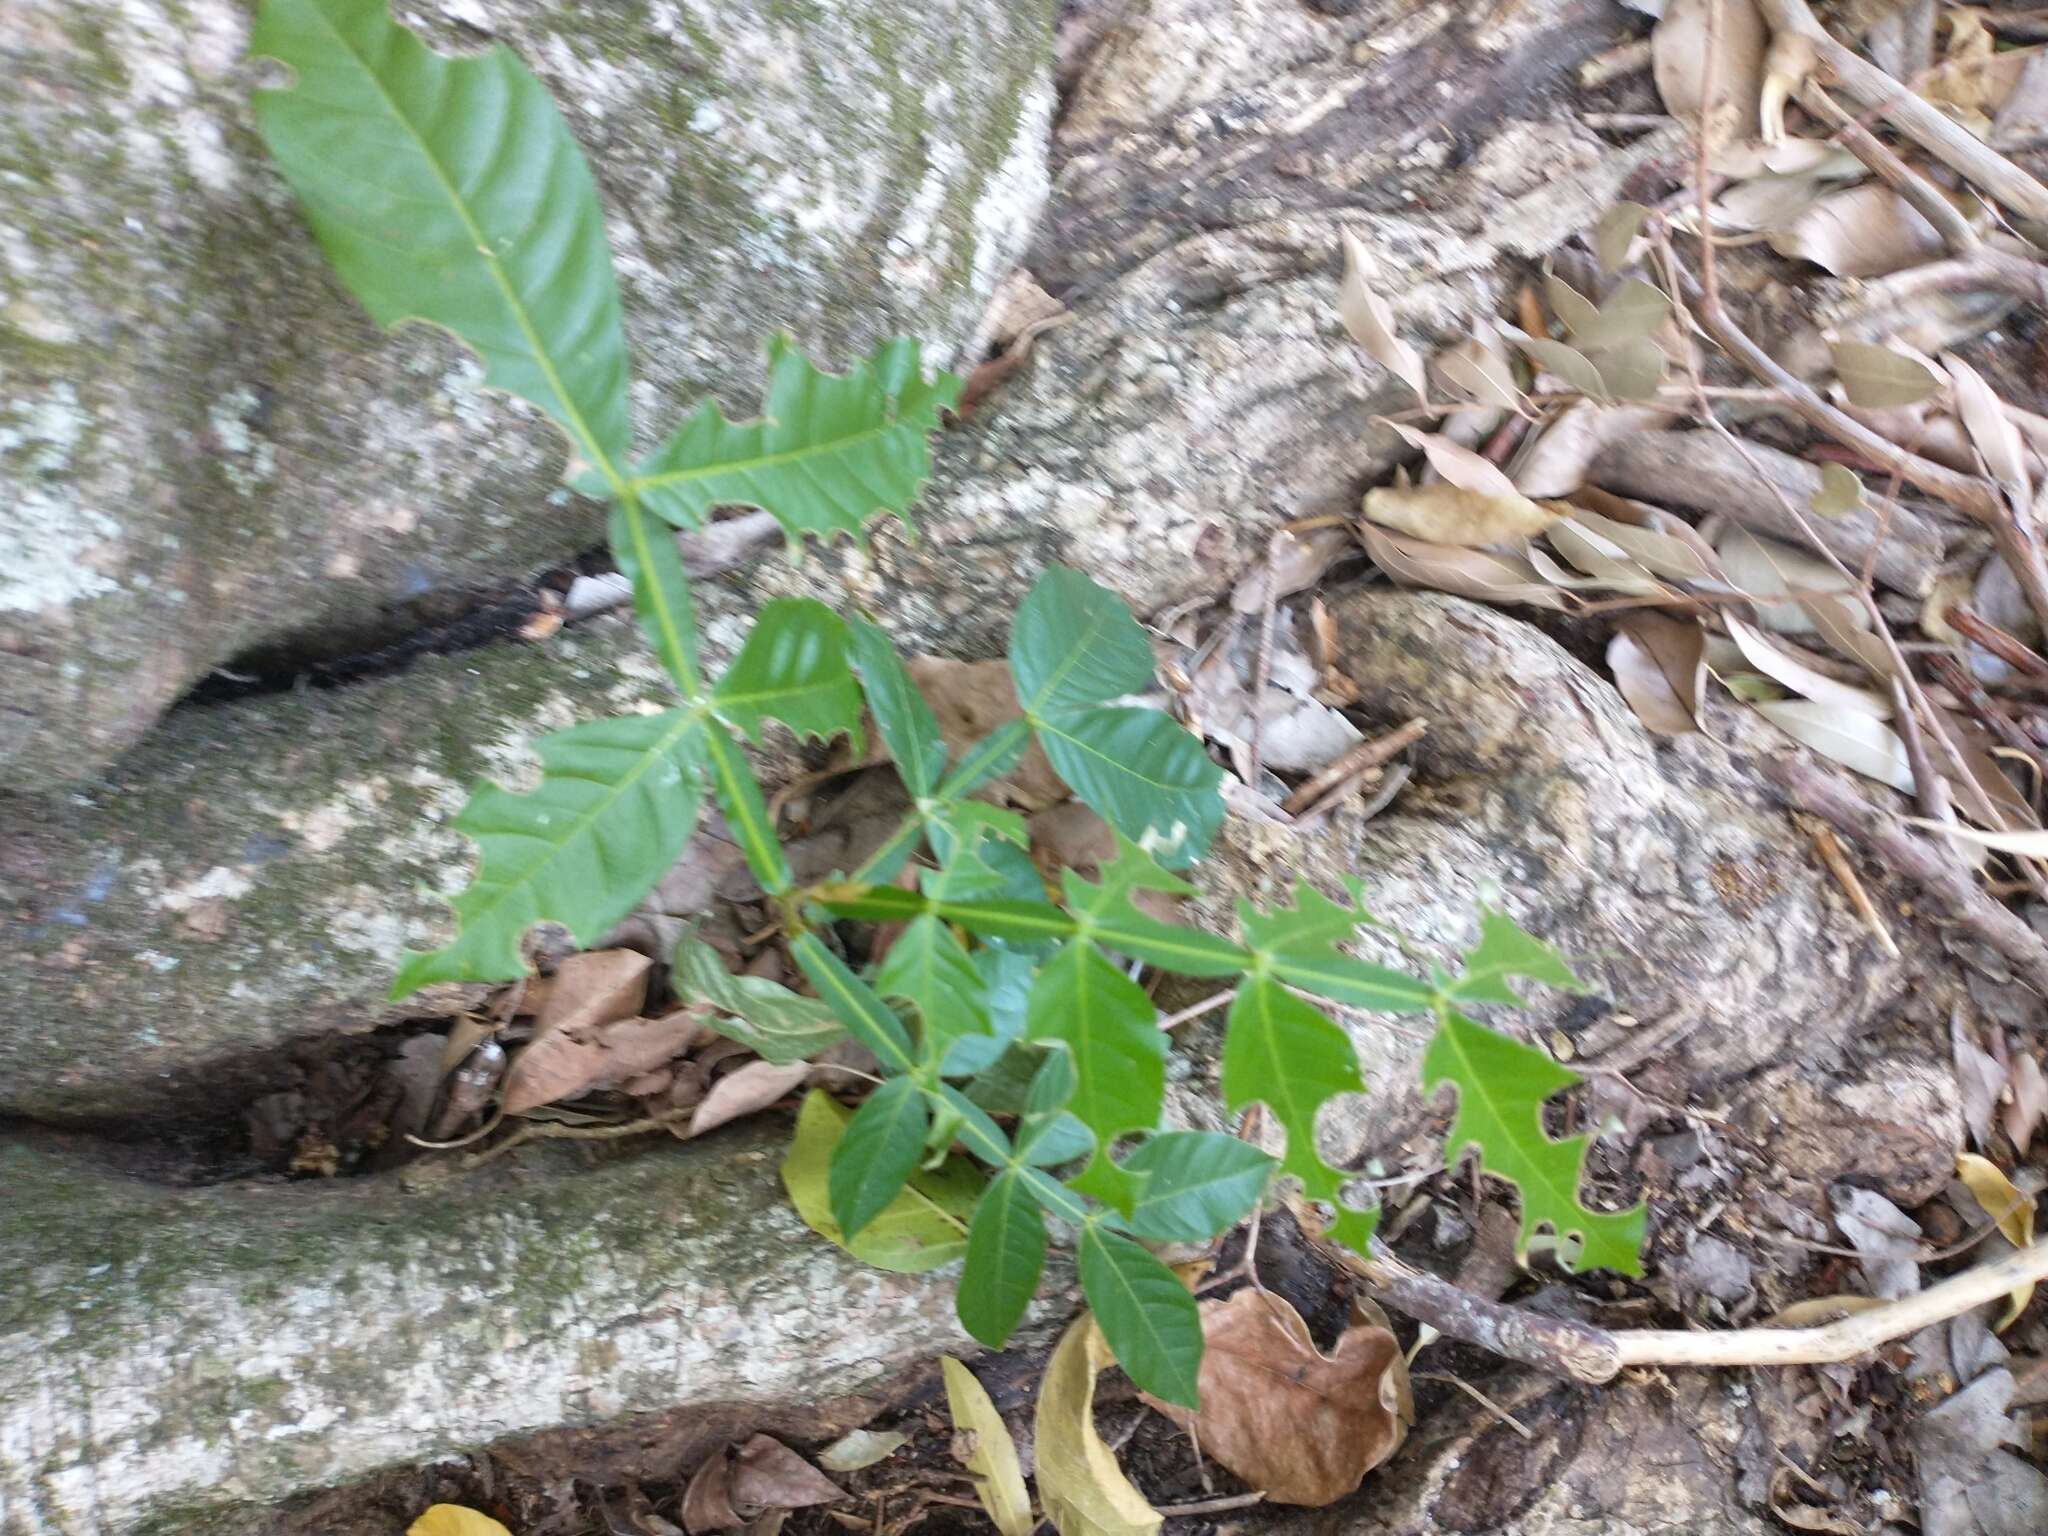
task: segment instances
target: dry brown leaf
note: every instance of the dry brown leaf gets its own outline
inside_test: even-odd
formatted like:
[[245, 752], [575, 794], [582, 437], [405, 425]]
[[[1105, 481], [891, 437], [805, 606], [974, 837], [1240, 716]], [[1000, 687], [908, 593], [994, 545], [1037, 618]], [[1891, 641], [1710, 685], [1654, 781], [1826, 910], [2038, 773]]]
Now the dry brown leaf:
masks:
[[1639, 403], [1655, 400], [1662, 386], [1668, 363], [1667, 355], [1653, 338], [1640, 337], [1603, 347], [1587, 354], [1604, 382], [1606, 393], [1614, 400]]
[[767, 1108], [802, 1084], [812, 1068], [809, 1062], [796, 1062], [780, 1065], [755, 1059], [716, 1081], [696, 1107], [689, 1122], [688, 1135], [699, 1135], [735, 1119]]
[[1443, 482], [1401, 489], [1385, 487], [1367, 491], [1362, 507], [1369, 522], [1432, 543], [1468, 549], [1531, 537], [1557, 522], [1559, 514], [1510, 489], [1504, 494], [1486, 494]]
[[732, 1505], [730, 1490], [730, 1449], [721, 1445], [709, 1456], [692, 1477], [687, 1486], [680, 1513], [684, 1528], [692, 1536], [704, 1536], [707, 1532], [737, 1529], [747, 1522]]
[[1163, 1519], [1124, 1476], [1114, 1455], [1094, 1430], [1093, 1393], [1097, 1373], [1113, 1359], [1091, 1315], [1083, 1314], [1062, 1335], [1043, 1372], [1033, 1425], [1038, 1491], [1047, 1517], [1062, 1536], [1155, 1536]]
[[1522, 398], [1511, 364], [1491, 325], [1482, 321], [1474, 336], [1438, 353], [1431, 364], [1445, 395], [1499, 411], [1518, 410]]
[[[906, 669], [933, 713], [950, 756], [955, 758], [998, 727], [1022, 717], [1007, 664], [997, 660], [966, 662], [946, 658], [915, 656], [906, 661]], [[1034, 738], [1018, 765], [1000, 780], [1014, 802], [1027, 811], [1068, 798], [1068, 792]]]
[[[1652, 34], [1652, 70], [1658, 91], [1668, 114], [1694, 124], [1706, 118], [1710, 144], [1758, 137], [1761, 126], [1760, 103], [1769, 33], [1752, 0], [1669, 0]], [[1705, 103], [1708, 72], [1710, 3], [1718, 4], [1719, 18], [1713, 67], [1714, 103]]]
[[1844, 340], [1833, 343], [1832, 354], [1838, 380], [1851, 404], [1870, 410], [1910, 406], [1928, 398], [1940, 389], [1940, 380], [1925, 365], [1890, 348], [1862, 341]]
[[1147, 1402], [1191, 1432], [1203, 1449], [1271, 1502], [1321, 1508], [1356, 1490], [1366, 1474], [1399, 1448], [1408, 1427], [1402, 1412], [1407, 1366], [1393, 1333], [1370, 1322], [1347, 1327], [1329, 1356], [1317, 1350], [1300, 1315], [1283, 1298], [1258, 1288], [1244, 1288], [1225, 1300], [1201, 1304], [1205, 1349], [1199, 1377], [1200, 1409], [1195, 1412], [1148, 1397]]
[[535, 1037], [513, 1058], [505, 1078], [503, 1105], [506, 1114], [519, 1114], [543, 1104], [569, 1099], [595, 1088], [622, 1084], [686, 1054], [711, 1033], [697, 1011], [685, 1009], [657, 1018], [631, 1018], [589, 1028], [568, 1027]]
[[2016, 1050], [2009, 1067], [2009, 1099], [2002, 1107], [2001, 1118], [2005, 1132], [2023, 1159], [2027, 1155], [2035, 1133], [2048, 1118], [2048, 1078], [2035, 1055], [2023, 1050]]
[[1771, 228], [1767, 243], [1782, 256], [1809, 261], [1838, 276], [1864, 278], [1883, 276], [1917, 266], [1940, 255], [1945, 247], [1940, 233], [1894, 189], [1874, 182], [1826, 194], [1788, 221]]
[[1580, 332], [1597, 327], [1600, 322], [1600, 307], [1554, 273], [1546, 273], [1544, 287], [1546, 300], [1557, 319], [1577, 340]]
[[1348, 231], [1343, 234], [1345, 269], [1339, 292], [1339, 311], [1347, 330], [1373, 359], [1410, 385], [1419, 399], [1427, 399], [1426, 375], [1421, 355], [1397, 334], [1391, 309], [1377, 291], [1379, 280], [1377, 264], [1370, 247]]
[[1982, 1147], [1989, 1137], [1995, 1110], [2007, 1084], [2007, 1069], [1975, 1041], [1959, 1011], [1951, 1014], [1951, 1046], [1963, 1121], [1975, 1145]]
[[556, 1029], [599, 1025], [638, 1014], [644, 1005], [652, 962], [647, 956], [626, 948], [573, 954], [562, 961], [551, 980], [546, 1000], [536, 1019], [535, 1034], [540, 1035]]
[[[2016, 91], [2032, 59], [2042, 53], [2042, 48], [1996, 51], [1994, 40], [1975, 17], [1968, 17], [1952, 34], [1945, 61], [1923, 74], [1914, 86], [1922, 98], [1951, 108], [1966, 119], [1996, 115]], [[1968, 16], [1960, 7], [1951, 16]]]
[[766, 1434], [756, 1434], [737, 1450], [732, 1462], [730, 1487], [733, 1508], [750, 1518], [762, 1510], [798, 1508], [845, 1499], [845, 1492], [788, 1447]]
[[1752, 667], [1798, 694], [1817, 703], [1882, 720], [1890, 719], [1894, 712], [1891, 699], [1872, 690], [1858, 688], [1829, 677], [1787, 644], [1775, 642], [1732, 615], [1726, 615], [1723, 620], [1731, 638]]
[[[2034, 1239], [2034, 1198], [2024, 1194], [1991, 1161], [1975, 1154], [1961, 1153], [1956, 1158], [1957, 1175], [1985, 1214], [1991, 1218], [2004, 1238], [2016, 1248], [2030, 1247]], [[2003, 1332], [2024, 1312], [2034, 1293], [2034, 1284], [2028, 1283], [2010, 1294], [2006, 1312], [1994, 1331]]]
[[1868, 172], [1852, 154], [1822, 139], [1787, 138], [1775, 144], [1767, 144], [1760, 138], [1723, 144], [1710, 155], [1710, 170], [1718, 175], [1742, 181], [1761, 176], [1805, 177], [1818, 176], [1833, 179], [1859, 179]]
[[2028, 507], [2032, 498], [2032, 488], [2027, 466], [2027, 449], [2011, 412], [1976, 371], [1960, 358], [1948, 353], [1941, 360], [1950, 380], [1956, 411], [1986, 467], [2017, 506]]
[[1397, 584], [1491, 601], [1557, 609], [1567, 608], [1569, 599], [1551, 587], [1527, 560], [1485, 550], [1463, 549], [1405, 537], [1367, 524], [1359, 524], [1359, 535], [1376, 563]]
[[1789, 226], [1837, 185], [1819, 176], [1809, 175], [1759, 176], [1729, 187], [1712, 205], [1712, 222], [1715, 229], [1726, 233], [1745, 233]]
[[[1819, 624], [1812, 611], [1814, 598], [1831, 599], [1852, 587], [1832, 566], [1784, 542], [1756, 535], [1730, 520], [1716, 539], [1715, 550], [1729, 583], [1737, 590], [1757, 600], [1757, 618], [1764, 627], [1780, 633], [1799, 634], [1812, 633]], [[1837, 616], [1841, 624], [1856, 630], [1868, 627], [1869, 619], [1860, 607], [1843, 601]], [[1793, 601], [1780, 601], [1796, 594]]]
[[1510, 477], [1521, 494], [1539, 500], [1569, 496], [1581, 488], [1591, 465], [1609, 445], [1631, 436], [1659, 430], [1675, 419], [1671, 411], [1634, 405], [1607, 405], [1589, 400], [1573, 403], [1533, 434], [1510, 463]]
[[1620, 692], [1644, 725], [1660, 734], [1679, 735], [1698, 730], [1705, 679], [1705, 633], [1696, 621], [1675, 619], [1651, 612], [1634, 612], [1622, 617], [1607, 650], [1607, 660]]
[[1234, 611], [1246, 615], [1260, 612], [1269, 601], [1276, 601], [1314, 586], [1337, 559], [1355, 546], [1346, 529], [1336, 525], [1299, 531], [1283, 529], [1271, 542], [1267, 555], [1235, 583], [1230, 602]]
[[1786, 105], [1813, 72], [1817, 61], [1816, 43], [1810, 36], [1788, 30], [1773, 37], [1765, 55], [1760, 96], [1760, 136], [1766, 144], [1775, 145], [1785, 141], [1784, 110]]
[[1514, 484], [1496, 463], [1444, 437], [1419, 431], [1399, 423], [1388, 422], [1389, 426], [1405, 441], [1423, 452], [1430, 466], [1446, 483], [1483, 496], [1523, 499]]
[[[1653, 574], [1677, 581], [1721, 581], [1726, 580], [1711, 549], [1695, 536], [1691, 540], [1681, 534], [1627, 524], [1579, 506], [1567, 520], [1578, 529], [1598, 536]], [[1674, 518], [1666, 518], [1667, 528], [1692, 530]]]
[[1605, 398], [1609, 391], [1597, 367], [1578, 349], [1565, 343], [1512, 328], [1503, 328], [1505, 335], [1543, 370], [1558, 377], [1572, 390], [1597, 398]]

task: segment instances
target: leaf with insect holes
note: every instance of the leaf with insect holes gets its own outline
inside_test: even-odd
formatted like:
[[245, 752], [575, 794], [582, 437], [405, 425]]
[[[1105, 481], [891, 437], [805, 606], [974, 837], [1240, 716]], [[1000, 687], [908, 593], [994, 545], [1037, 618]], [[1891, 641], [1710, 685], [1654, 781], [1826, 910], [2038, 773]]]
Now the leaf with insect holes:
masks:
[[1845, 340], [1834, 342], [1832, 353], [1836, 375], [1850, 403], [1864, 409], [1883, 409], [1914, 404], [1934, 394], [1941, 387], [1938, 378], [1924, 365], [1891, 349], [1871, 343]]
[[791, 537], [844, 533], [858, 541], [869, 518], [886, 511], [904, 518], [932, 467], [928, 437], [941, 426], [940, 412], [957, 403], [961, 383], [946, 372], [925, 380], [915, 338], [892, 338], [842, 375], [819, 371], [781, 335], [769, 339], [762, 417], [732, 423], [715, 400], [702, 403], [634, 472], [630, 486], [650, 511], [682, 527], [702, 526], [712, 508], [721, 505], [757, 506], [773, 515]]
[[[1577, 1199], [1589, 1137], [1552, 1140], [1543, 1128], [1543, 1105], [1550, 1096], [1581, 1081], [1543, 1054], [1480, 1025], [1447, 1007], [1425, 1052], [1422, 1069], [1424, 1092], [1433, 1094], [1447, 1082], [1457, 1089], [1456, 1114], [1444, 1144], [1447, 1157], [1455, 1161], [1468, 1146], [1479, 1148], [1481, 1168], [1518, 1186], [1522, 1209], [1516, 1256], [1522, 1257], [1539, 1228], [1549, 1226], [1561, 1242], [1559, 1258], [1568, 1269], [1606, 1268], [1632, 1275], [1641, 1274], [1640, 1250], [1647, 1222], [1644, 1204], [1618, 1214], [1590, 1211]], [[1576, 1254], [1561, 1244], [1576, 1237]]]
[[845, 732], [856, 755], [861, 749], [862, 694], [848, 662], [849, 635], [844, 620], [816, 600], [780, 598], [764, 603], [742, 647], [712, 692], [713, 707], [719, 715], [759, 744], [764, 721], [773, 718], [787, 725], [800, 736], [827, 738]]
[[1349, 904], [1334, 902], [1303, 882], [1297, 882], [1291, 904], [1262, 911], [1241, 900], [1237, 912], [1245, 945], [1282, 983], [1352, 1006], [1395, 1012], [1427, 1011], [1434, 993], [1428, 984], [1395, 970], [1342, 954], [1335, 945], [1355, 937], [1357, 929], [1375, 922], [1359, 903], [1359, 887], [1354, 881]]
[[1232, 977], [1243, 973], [1252, 959], [1245, 947], [1193, 928], [1162, 921], [1135, 905], [1133, 893], [1148, 892], [1174, 897], [1195, 895], [1194, 886], [1165, 871], [1139, 847], [1118, 835], [1116, 856], [1101, 868], [1096, 882], [1091, 883], [1069, 868], [1060, 875], [1067, 912], [1086, 923], [1087, 930], [1104, 948], [1184, 976]]
[[562, 426], [579, 457], [614, 474], [629, 450], [628, 368], [616, 282], [594, 181], [572, 134], [543, 86], [502, 43], [469, 57], [443, 57], [392, 18], [387, 0], [264, 0], [250, 38], [250, 56], [278, 60], [292, 72], [289, 86], [254, 93], [256, 125], [337, 273], [381, 326], [416, 318], [449, 330], [479, 354], [486, 384], [532, 402]]
[[1199, 740], [1158, 710], [1107, 704], [1109, 700], [1149, 688], [1153, 679], [1153, 653], [1143, 630], [1115, 596], [1077, 571], [1055, 566], [1038, 579], [1020, 607], [1011, 630], [1009, 662], [1018, 698], [1053, 768], [1079, 798], [1124, 836], [1146, 848], [1168, 867], [1185, 867], [1205, 852], [1222, 818], [1221, 769], [1210, 761]]
[[1157, 1011], [1146, 993], [1090, 943], [1077, 938], [1063, 945], [1041, 968], [1031, 990], [1027, 1011], [1026, 1039], [1062, 1043], [1072, 1054], [1077, 1080], [1069, 1111], [1097, 1137], [1098, 1155], [1088, 1171], [1101, 1198], [1128, 1206], [1140, 1181], [1122, 1176], [1105, 1151], [1122, 1134], [1155, 1128], [1163, 1103], [1167, 1040], [1157, 1026]]
[[967, 1248], [970, 1214], [983, 1187], [983, 1178], [966, 1157], [950, 1157], [937, 1169], [918, 1169], [901, 1192], [855, 1236], [848, 1240], [831, 1215], [827, 1184], [832, 1158], [853, 1115], [822, 1089], [812, 1089], [801, 1105], [794, 1136], [780, 1168], [782, 1184], [801, 1218], [813, 1230], [864, 1263], [896, 1273], [922, 1273], [960, 1259]]
[[435, 981], [514, 981], [528, 972], [520, 941], [536, 922], [559, 922], [583, 946], [594, 945], [675, 862], [695, 823], [704, 737], [702, 723], [687, 710], [590, 722], [541, 737], [533, 744], [543, 772], [537, 788], [516, 794], [486, 780], [476, 788], [450, 827], [478, 844], [479, 865], [469, 885], [448, 899], [460, 926], [457, 938], [436, 951], [406, 954], [390, 992], [397, 999]]
[[1194, 1407], [1204, 1339], [1195, 1302], [1177, 1275], [1138, 1243], [1092, 1224], [1083, 1226], [1079, 1238], [1078, 1268], [1084, 1296], [1119, 1365], [1141, 1390], [1172, 1403]]
[[1357, 1211], [1340, 1203], [1337, 1196], [1351, 1176], [1325, 1163], [1316, 1140], [1317, 1117], [1323, 1105], [1334, 1096], [1364, 1092], [1354, 1046], [1340, 1026], [1269, 976], [1250, 976], [1240, 985], [1228, 1015], [1220, 1078], [1227, 1107], [1233, 1114], [1261, 1102], [1287, 1135], [1280, 1171], [1298, 1180], [1307, 1198], [1333, 1205], [1336, 1214], [1329, 1235], [1360, 1253], [1365, 1253], [1377, 1221], [1377, 1211]]
[[1378, 280], [1377, 264], [1369, 247], [1347, 231], [1343, 237], [1345, 268], [1339, 292], [1339, 310], [1348, 333], [1377, 362], [1411, 386], [1418, 399], [1427, 399], [1426, 374], [1421, 355], [1397, 334], [1391, 309], [1375, 290]]
[[1446, 991], [1454, 1000], [1521, 1005], [1525, 1000], [1511, 983], [1517, 979], [1536, 981], [1574, 994], [1588, 991], [1555, 948], [1530, 934], [1502, 911], [1482, 906], [1480, 940], [1463, 958], [1459, 974]]

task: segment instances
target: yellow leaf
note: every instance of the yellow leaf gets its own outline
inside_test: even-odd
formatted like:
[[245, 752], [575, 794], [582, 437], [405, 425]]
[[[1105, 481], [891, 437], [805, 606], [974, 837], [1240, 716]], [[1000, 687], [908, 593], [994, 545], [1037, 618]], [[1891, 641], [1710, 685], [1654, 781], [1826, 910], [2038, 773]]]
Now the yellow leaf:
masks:
[[1036, 1524], [1014, 1441], [987, 1393], [973, 1373], [952, 1357], [941, 1357], [941, 1361], [951, 1418], [956, 1429], [973, 1432], [977, 1446], [965, 1466], [982, 1480], [976, 1486], [977, 1498], [1002, 1536], [1028, 1536]]
[[1064, 1333], [1045, 1369], [1034, 1416], [1037, 1480], [1045, 1512], [1061, 1536], [1155, 1536], [1164, 1520], [1124, 1477], [1112, 1453], [1096, 1433], [1091, 1412], [1097, 1372], [1111, 1361], [1110, 1353], [1091, 1316], [1083, 1314]]
[[1366, 492], [1362, 509], [1371, 522], [1399, 533], [1441, 545], [1475, 548], [1539, 534], [1558, 521], [1559, 512], [1539, 505], [1511, 489], [1504, 494], [1486, 494], [1444, 481], [1408, 489], [1380, 488]]
[[512, 1536], [507, 1528], [496, 1520], [472, 1509], [445, 1503], [431, 1506], [408, 1527], [407, 1536]]
[[[1963, 1153], [1956, 1156], [1957, 1174], [1984, 1212], [1994, 1221], [2002, 1235], [2017, 1248], [2031, 1247], [2034, 1237], [2034, 1207], [2032, 1198], [2022, 1194], [1992, 1162], [1978, 1155]], [[2025, 1311], [2035, 1287], [2030, 1283], [2011, 1293], [2006, 1313], [1997, 1326], [2000, 1333]]]

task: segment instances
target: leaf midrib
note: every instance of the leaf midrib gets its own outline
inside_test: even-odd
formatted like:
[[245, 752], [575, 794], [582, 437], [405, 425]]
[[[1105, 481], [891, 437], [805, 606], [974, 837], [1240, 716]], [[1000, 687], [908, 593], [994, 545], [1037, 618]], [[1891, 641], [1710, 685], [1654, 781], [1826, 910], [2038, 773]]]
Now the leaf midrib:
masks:
[[[664, 488], [721, 475], [749, 473], [777, 468], [815, 456], [843, 452], [862, 442], [901, 431], [911, 425], [899, 419], [891, 419], [878, 426], [865, 428], [853, 433], [779, 452], [682, 469], [666, 470], [657, 474], [634, 476], [625, 483], [636, 493]], [[734, 423], [720, 419], [726, 430], [739, 430], [764, 423]]]

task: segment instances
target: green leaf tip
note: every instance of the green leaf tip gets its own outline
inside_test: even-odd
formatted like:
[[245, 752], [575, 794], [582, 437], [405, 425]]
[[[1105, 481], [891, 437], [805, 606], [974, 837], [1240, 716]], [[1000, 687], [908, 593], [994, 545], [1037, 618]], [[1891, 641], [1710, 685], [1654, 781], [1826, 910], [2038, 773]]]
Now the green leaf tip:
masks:
[[957, 403], [961, 381], [945, 372], [923, 377], [919, 342], [910, 336], [890, 339], [842, 375], [822, 371], [810, 363], [784, 334], [769, 339], [762, 415], [734, 423], [715, 399], [703, 402], [636, 469], [629, 486], [651, 511], [683, 528], [701, 526], [716, 505], [757, 506], [774, 516], [792, 540], [845, 534], [858, 544], [871, 517], [890, 512], [904, 519], [932, 467], [928, 436], [942, 425], [941, 412]]
[[862, 747], [862, 695], [849, 661], [850, 634], [846, 623], [828, 607], [812, 599], [778, 598], [764, 603], [740, 650], [712, 692], [712, 705], [718, 715], [759, 745], [764, 721], [777, 718], [801, 737], [828, 738], [844, 732], [855, 755]]
[[1523, 1255], [1536, 1232], [1547, 1226], [1559, 1240], [1559, 1258], [1567, 1268], [1605, 1268], [1631, 1275], [1641, 1275], [1641, 1248], [1646, 1229], [1646, 1206], [1610, 1214], [1588, 1210], [1578, 1199], [1590, 1137], [1583, 1135], [1555, 1141], [1543, 1131], [1543, 1105], [1552, 1095], [1582, 1080], [1545, 1054], [1484, 1027], [1446, 1005], [1422, 1061], [1422, 1086], [1431, 1095], [1447, 1082], [1457, 1088], [1456, 1114], [1445, 1141], [1446, 1160], [1454, 1162], [1468, 1146], [1479, 1149], [1481, 1168], [1518, 1186], [1522, 1208], [1517, 1253]]
[[1461, 974], [1449, 985], [1448, 994], [1455, 1000], [1519, 1005], [1526, 1001], [1510, 983], [1516, 978], [1544, 983], [1575, 994], [1589, 991], [1554, 947], [1528, 933], [1502, 910], [1482, 906], [1480, 940], [1464, 957]]

